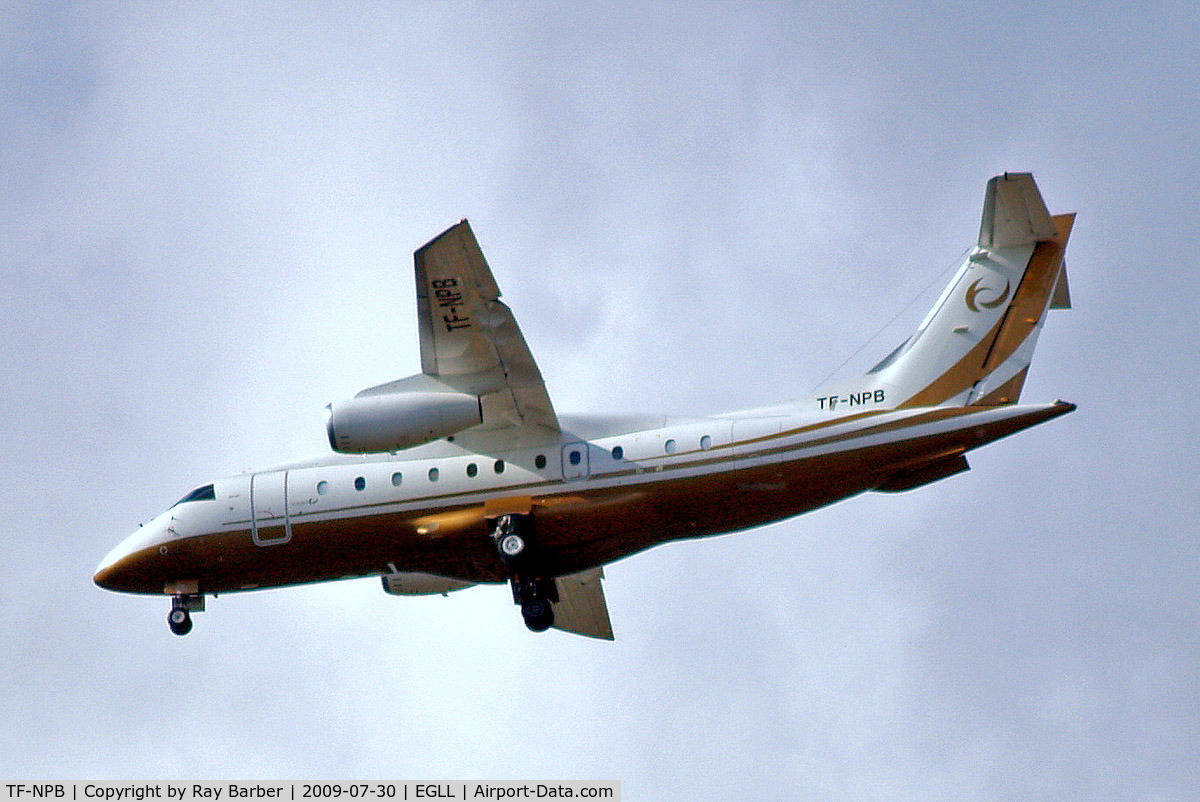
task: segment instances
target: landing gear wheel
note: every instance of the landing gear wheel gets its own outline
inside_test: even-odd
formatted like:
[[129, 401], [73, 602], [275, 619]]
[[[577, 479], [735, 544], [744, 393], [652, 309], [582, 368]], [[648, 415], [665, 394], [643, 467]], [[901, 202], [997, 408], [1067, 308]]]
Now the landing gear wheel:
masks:
[[525, 548], [525, 542], [521, 536], [517, 534], [506, 534], [500, 541], [500, 549], [503, 554], [510, 558], [515, 558], [522, 554]]
[[521, 611], [527, 627], [533, 632], [542, 632], [553, 626], [555, 619], [553, 603], [559, 601], [559, 596], [554, 578], [523, 578], [513, 577], [512, 584], [514, 602], [520, 605]]
[[548, 600], [540, 599], [532, 599], [522, 603], [522, 613], [527, 627], [533, 632], [543, 632], [554, 625], [554, 615], [553, 608]]
[[168, 624], [171, 630], [175, 635], [182, 636], [187, 634], [191, 631], [193, 624], [189, 612], [185, 609], [176, 607], [172, 609], [168, 615]]
[[510, 574], [528, 568], [527, 564], [535, 552], [531, 521], [525, 516], [510, 514], [496, 518], [492, 526], [491, 537], [500, 559]]

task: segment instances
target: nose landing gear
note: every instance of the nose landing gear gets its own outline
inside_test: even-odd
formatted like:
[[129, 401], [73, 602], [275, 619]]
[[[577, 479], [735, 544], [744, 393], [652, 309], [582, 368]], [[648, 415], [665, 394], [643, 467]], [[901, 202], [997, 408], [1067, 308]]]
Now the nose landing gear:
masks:
[[182, 636], [188, 634], [191, 630], [193, 626], [189, 611], [181, 608], [172, 608], [168, 615], [168, 624], [171, 630], [175, 635]]
[[495, 519], [491, 535], [501, 561], [509, 571], [514, 603], [520, 605], [525, 624], [533, 632], [543, 632], [554, 625], [554, 613], [552, 603], [559, 600], [557, 586], [553, 577], [545, 578], [537, 568], [537, 551], [535, 547], [530, 517], [525, 515], [505, 514]]
[[172, 633], [178, 636], [186, 635], [192, 630], [193, 624], [190, 613], [194, 611], [201, 612], [205, 610], [205, 597], [201, 594], [177, 594], [172, 597], [172, 607], [167, 618], [168, 624]]

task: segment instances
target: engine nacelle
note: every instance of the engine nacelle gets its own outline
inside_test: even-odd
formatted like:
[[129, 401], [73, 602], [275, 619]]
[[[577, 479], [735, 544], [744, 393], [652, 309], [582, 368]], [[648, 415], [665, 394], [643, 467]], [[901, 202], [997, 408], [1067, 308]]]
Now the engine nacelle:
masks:
[[401, 450], [450, 436], [482, 422], [482, 408], [478, 397], [470, 394], [450, 392], [410, 391], [364, 395], [330, 404], [327, 431], [331, 448], [340, 453], [371, 453]]
[[382, 584], [385, 591], [393, 595], [426, 595], [443, 594], [473, 586], [475, 583], [450, 578], [421, 572], [399, 572], [382, 576]]

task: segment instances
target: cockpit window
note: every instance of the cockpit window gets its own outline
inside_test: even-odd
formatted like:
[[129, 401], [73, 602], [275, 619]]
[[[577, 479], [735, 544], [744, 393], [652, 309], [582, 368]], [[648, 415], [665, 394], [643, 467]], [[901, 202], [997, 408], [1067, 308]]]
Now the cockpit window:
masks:
[[177, 502], [176, 506], [188, 502], [206, 500], [216, 500], [214, 485], [210, 484], [196, 489], [191, 492]]

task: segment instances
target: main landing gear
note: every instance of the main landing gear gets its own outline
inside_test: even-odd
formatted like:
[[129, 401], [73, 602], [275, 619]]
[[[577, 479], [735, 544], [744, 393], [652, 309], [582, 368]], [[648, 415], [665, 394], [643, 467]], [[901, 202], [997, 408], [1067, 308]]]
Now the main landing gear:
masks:
[[201, 594], [175, 594], [172, 599], [172, 607], [167, 618], [168, 624], [172, 633], [179, 636], [187, 635], [192, 629], [193, 625], [190, 613], [193, 611], [200, 612], [205, 609], [205, 597]]
[[502, 560], [507, 568], [512, 569], [516, 568], [525, 552], [526, 546], [525, 538], [520, 530], [529, 528], [522, 524], [522, 516], [510, 515], [501, 515], [495, 522], [492, 536]]
[[556, 582], [552, 579], [535, 578], [526, 580], [515, 575], [511, 580], [514, 602], [519, 604], [527, 627], [533, 632], [542, 632], [552, 627], [555, 619], [552, 603], [559, 600]]
[[506, 514], [495, 519], [491, 535], [501, 560], [509, 571], [514, 603], [520, 605], [526, 625], [532, 632], [543, 632], [554, 625], [554, 613], [552, 603], [559, 601], [557, 586], [553, 577], [542, 577], [537, 569], [536, 550], [532, 542], [533, 529], [531, 519], [527, 515]]

